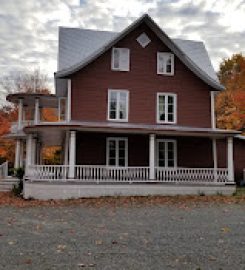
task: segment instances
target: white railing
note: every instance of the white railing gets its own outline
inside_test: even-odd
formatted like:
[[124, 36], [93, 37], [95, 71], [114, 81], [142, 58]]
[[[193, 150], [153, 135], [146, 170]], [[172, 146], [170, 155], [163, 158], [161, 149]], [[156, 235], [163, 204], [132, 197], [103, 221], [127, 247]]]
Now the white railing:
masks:
[[8, 175], [8, 161], [5, 162], [0, 165], [0, 179], [5, 179]]
[[74, 178], [69, 179], [69, 165], [33, 165], [28, 167], [27, 173], [27, 177], [33, 181], [37, 180], [52, 181], [58, 180], [67, 181], [74, 181], [90, 183], [141, 183], [148, 182], [171, 183], [188, 183], [193, 184], [214, 183], [229, 183], [228, 178], [228, 170], [224, 168], [217, 169], [207, 168], [165, 168], [155, 167], [155, 180], [149, 180], [149, 167], [114, 167], [102, 165], [103, 166], [91, 165], [76, 165], [75, 168]]
[[87, 182], [96, 181], [97, 183], [102, 182], [130, 182], [128, 183], [137, 182], [146, 182], [149, 178], [149, 167], [121, 167], [99, 166], [94, 166], [79, 165], [75, 166], [75, 177], [76, 179], [80, 179]]
[[184, 183], [192, 183], [196, 184], [201, 183], [199, 184], [206, 183], [225, 183], [229, 182], [228, 179], [228, 169], [222, 168], [217, 169], [209, 168], [166, 168], [156, 167], [155, 174], [156, 174], [156, 178], [158, 182], [163, 182]]
[[22, 120], [20, 127], [19, 126], [18, 122], [13, 122], [11, 123], [11, 127], [10, 129], [11, 133], [16, 133], [20, 130], [21, 130], [25, 127], [31, 125], [35, 124], [34, 123], [34, 120], [24, 120], [23, 122]]
[[33, 181], [47, 180], [48, 181], [58, 180], [69, 181], [94, 182], [98, 183], [101, 182], [130, 182], [128, 183], [137, 182], [146, 182], [149, 178], [149, 167], [118, 167], [98, 166], [76, 165], [75, 168], [75, 176], [73, 179], [69, 179], [69, 165], [30, 165], [27, 170], [26, 176]]
[[35, 181], [35, 180], [39, 181], [40, 180], [46, 180], [50, 181], [57, 180], [67, 180], [68, 178], [68, 172], [69, 166], [67, 165], [32, 165], [28, 167], [26, 174], [27, 177]]

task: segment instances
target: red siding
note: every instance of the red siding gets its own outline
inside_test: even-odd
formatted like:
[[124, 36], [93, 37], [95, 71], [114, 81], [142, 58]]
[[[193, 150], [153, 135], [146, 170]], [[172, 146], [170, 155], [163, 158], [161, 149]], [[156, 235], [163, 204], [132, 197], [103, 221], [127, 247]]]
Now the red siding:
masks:
[[[236, 181], [240, 181], [243, 177], [243, 170], [245, 167], [245, 140], [237, 139], [235, 137], [234, 142], [234, 165], [235, 177]], [[226, 167], [227, 165], [227, 144], [226, 140], [220, 140], [218, 144], [218, 165], [221, 167]]]
[[[101, 165], [106, 164], [106, 137], [128, 137], [128, 166], [149, 166], [149, 136], [144, 135], [112, 134], [107, 134], [85, 133], [77, 132], [77, 164], [88, 165]], [[212, 154], [212, 148], [211, 140], [207, 139], [199, 138], [193, 138], [181, 137], [177, 138], [169, 137], [158, 137], [156, 138], [177, 139], [177, 165], [180, 167], [203, 168], [213, 167]]]
[[[210, 90], [212, 89], [191, 72], [182, 62], [175, 57], [175, 75], [171, 76], [157, 75], [157, 51], [169, 51], [148, 27], [143, 24], [133, 31], [116, 45], [116, 47], [126, 47], [130, 49], [130, 63], [131, 67], [129, 72], [119, 72], [111, 70], [111, 49], [85, 68], [71, 76], [72, 84], [72, 120], [99, 121], [107, 121], [107, 100], [108, 88], [115, 89], [125, 89], [129, 90], [129, 123], [139, 123], [156, 124], [156, 92], [173, 92], [177, 94], [177, 124], [180, 125], [200, 127], [211, 127], [210, 104]], [[144, 31], [150, 37], [151, 42], [146, 48], [142, 48], [135, 39]]]

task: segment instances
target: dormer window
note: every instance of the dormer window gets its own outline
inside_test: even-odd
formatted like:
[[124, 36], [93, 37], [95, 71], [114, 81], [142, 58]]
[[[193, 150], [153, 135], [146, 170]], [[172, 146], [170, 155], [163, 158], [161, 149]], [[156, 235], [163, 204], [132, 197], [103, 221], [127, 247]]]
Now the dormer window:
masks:
[[159, 52], [157, 54], [157, 74], [170, 75], [170, 76], [174, 75], [174, 54], [171, 53]]
[[112, 52], [111, 69], [115, 71], [129, 71], [130, 69], [130, 50], [127, 48], [114, 48], [113, 47]]

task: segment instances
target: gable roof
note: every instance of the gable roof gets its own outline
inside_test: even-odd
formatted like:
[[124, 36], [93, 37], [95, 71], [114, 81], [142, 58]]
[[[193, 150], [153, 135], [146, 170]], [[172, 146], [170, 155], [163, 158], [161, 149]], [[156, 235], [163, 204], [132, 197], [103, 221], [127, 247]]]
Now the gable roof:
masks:
[[145, 22], [162, 41], [187, 67], [205, 82], [216, 90], [223, 90], [224, 88], [219, 82], [208, 55], [203, 42], [177, 39], [170, 39], [147, 14], [146, 14], [133, 23], [123, 31], [119, 33], [114, 32], [90, 30], [75, 28], [60, 28], [59, 35], [58, 71], [55, 75], [56, 78], [63, 78], [68, 76], [81, 69], [93, 61], [113, 46], [130, 32], [143, 22]]

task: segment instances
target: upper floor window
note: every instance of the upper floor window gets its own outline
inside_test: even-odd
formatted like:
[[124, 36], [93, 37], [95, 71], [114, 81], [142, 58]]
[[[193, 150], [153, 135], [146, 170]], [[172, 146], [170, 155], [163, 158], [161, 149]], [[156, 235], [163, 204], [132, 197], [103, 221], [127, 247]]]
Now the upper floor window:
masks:
[[172, 75], [174, 75], [174, 55], [172, 53], [158, 52], [157, 55], [157, 74]]
[[112, 52], [111, 68], [112, 70], [121, 71], [129, 71], [130, 69], [130, 50], [127, 48], [114, 48], [113, 47]]
[[160, 123], [172, 124], [176, 123], [177, 115], [177, 99], [176, 94], [170, 93], [158, 93], [157, 98], [157, 122]]
[[112, 120], [126, 122], [128, 121], [128, 91], [126, 90], [109, 90], [108, 93], [108, 120]]

